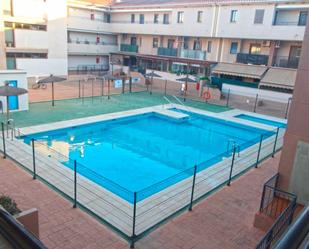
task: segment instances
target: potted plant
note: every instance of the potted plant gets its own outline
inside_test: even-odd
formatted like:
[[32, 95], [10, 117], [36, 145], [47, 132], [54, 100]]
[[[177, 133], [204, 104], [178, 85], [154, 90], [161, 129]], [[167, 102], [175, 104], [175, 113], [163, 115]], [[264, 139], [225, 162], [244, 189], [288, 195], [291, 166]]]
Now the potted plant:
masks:
[[17, 206], [16, 202], [10, 197], [6, 195], [0, 195], [0, 204], [6, 211], [12, 215], [16, 215], [20, 213], [21, 213], [21, 211]]

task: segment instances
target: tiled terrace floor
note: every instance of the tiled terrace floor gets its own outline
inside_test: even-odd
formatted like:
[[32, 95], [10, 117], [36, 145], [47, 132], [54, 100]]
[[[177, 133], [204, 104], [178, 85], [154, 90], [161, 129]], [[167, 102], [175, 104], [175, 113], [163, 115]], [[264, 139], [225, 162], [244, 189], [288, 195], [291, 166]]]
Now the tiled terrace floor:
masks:
[[[195, 249], [254, 248], [264, 233], [252, 226], [255, 213], [258, 209], [263, 183], [276, 172], [280, 154], [276, 154], [275, 159], [270, 158], [258, 169], [253, 169], [232, 183], [231, 187], [225, 187], [194, 207], [193, 212], [187, 212], [173, 219], [138, 242], [135, 248], [142, 249]], [[14, 198], [22, 210], [34, 207], [39, 208], [40, 220], [40, 232], [42, 241], [50, 248], [84, 248], [117, 249], [128, 248], [128, 243], [91, 217], [79, 209], [73, 209], [69, 202], [40, 182], [32, 180], [31, 176], [15, 165], [11, 161], [0, 159], [0, 192], [7, 194]]]

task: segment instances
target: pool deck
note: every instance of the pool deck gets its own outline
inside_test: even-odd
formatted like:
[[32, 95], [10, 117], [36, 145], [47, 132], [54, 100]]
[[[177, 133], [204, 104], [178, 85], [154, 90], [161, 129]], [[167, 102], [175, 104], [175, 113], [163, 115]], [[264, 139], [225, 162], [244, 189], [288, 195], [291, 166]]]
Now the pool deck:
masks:
[[[252, 226], [254, 215], [258, 210], [263, 184], [277, 172], [280, 155], [279, 152], [275, 157], [267, 160], [257, 169], [253, 169], [233, 182], [230, 187], [225, 187], [194, 207], [193, 212], [186, 212], [162, 226], [136, 244], [136, 249], [227, 249], [234, 248], [253, 249], [264, 233]], [[31, 176], [11, 161], [0, 158], [0, 188], [2, 193], [9, 195], [17, 202], [20, 208], [24, 210], [35, 207], [39, 209], [40, 237], [48, 248], [55, 249], [91, 248], [96, 249], [128, 249], [128, 243], [115, 234], [95, 219], [78, 209], [73, 209], [71, 203], [39, 181], [33, 180]]]

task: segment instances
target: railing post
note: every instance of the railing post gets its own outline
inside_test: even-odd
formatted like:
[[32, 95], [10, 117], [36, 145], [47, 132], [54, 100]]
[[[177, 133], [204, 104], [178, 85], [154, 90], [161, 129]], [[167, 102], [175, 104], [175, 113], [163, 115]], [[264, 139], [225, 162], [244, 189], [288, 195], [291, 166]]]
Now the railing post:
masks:
[[132, 93], [132, 78], [130, 75], [129, 80], [129, 92]]
[[196, 177], [197, 170], [197, 166], [195, 164], [194, 169], [193, 179], [192, 186], [191, 198], [190, 202], [189, 211], [192, 211], [193, 202], [194, 196], [194, 192]]
[[226, 107], [229, 107], [230, 91], [230, 90], [229, 88], [227, 98]]
[[259, 212], [260, 211], [261, 212], [263, 207], [264, 199], [264, 194], [265, 196], [266, 187], [264, 183], [262, 195], [260, 206]]
[[136, 214], [136, 210], [137, 198], [137, 194], [138, 193], [134, 192], [134, 196], [133, 211], [133, 220], [132, 233], [130, 245], [130, 248], [134, 248], [136, 234], [135, 233]]
[[35, 142], [34, 138], [31, 139], [32, 149], [33, 165], [33, 178], [35, 181], [36, 177], [36, 167], [35, 152]]
[[254, 112], [256, 112], [256, 110], [258, 99], [258, 94], [256, 94], [255, 103], [254, 108]]
[[258, 166], [260, 155], [262, 145], [263, 139], [263, 133], [260, 138], [260, 141], [258, 150], [257, 159], [256, 163], [255, 168], [258, 168]]
[[231, 182], [233, 169], [234, 165], [236, 151], [236, 147], [234, 144], [233, 151], [232, 161], [231, 165], [229, 179], [227, 185], [230, 186]]
[[164, 93], [165, 97], [166, 96], [167, 90], [167, 80], [165, 80]]
[[272, 157], [274, 157], [276, 150], [277, 141], [280, 128], [281, 127], [277, 127], [275, 140], [273, 150]]
[[4, 123], [3, 122], [1, 123], [2, 133], [3, 147], [3, 157], [5, 160], [6, 156], [6, 149], [5, 136], [4, 127]]
[[75, 159], [74, 162], [74, 201], [73, 208], [76, 208], [77, 206], [77, 163]]
[[79, 83], [79, 98], [81, 98], [81, 81], [80, 79], [78, 85]]
[[286, 120], [288, 115], [289, 109], [291, 98], [289, 98], [288, 101], [285, 113], [285, 118]]

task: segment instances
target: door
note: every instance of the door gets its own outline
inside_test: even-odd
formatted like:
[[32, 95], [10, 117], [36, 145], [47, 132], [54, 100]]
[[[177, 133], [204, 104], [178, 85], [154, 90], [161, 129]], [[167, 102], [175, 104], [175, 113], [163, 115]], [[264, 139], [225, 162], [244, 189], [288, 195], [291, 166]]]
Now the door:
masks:
[[134, 46], [138, 45], [137, 44], [137, 38], [135, 37], [131, 37], [131, 39], [130, 44]]
[[299, 61], [301, 52], [301, 47], [297, 46], [291, 46], [290, 49], [289, 57], [288, 62], [288, 67], [295, 68], [299, 67], [298, 66]]
[[[9, 110], [15, 110], [19, 109], [18, 96], [10, 96], [9, 99]], [[15, 80], [10, 80], [12, 81], [8, 81], [9, 86], [13, 87], [17, 87], [17, 81]]]

